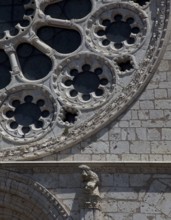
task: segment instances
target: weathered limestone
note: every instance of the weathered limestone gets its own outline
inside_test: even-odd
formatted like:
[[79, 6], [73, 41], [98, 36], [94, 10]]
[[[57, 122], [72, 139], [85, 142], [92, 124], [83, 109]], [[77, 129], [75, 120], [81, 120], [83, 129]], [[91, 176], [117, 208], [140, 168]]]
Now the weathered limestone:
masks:
[[[149, 219], [158, 220], [169, 220], [171, 217], [171, 200], [170, 196], [171, 190], [171, 177], [170, 173], [171, 167], [170, 163], [102, 163], [94, 164], [93, 162], [85, 165], [93, 170], [94, 175], [97, 174], [100, 181], [99, 190], [101, 199], [100, 204], [100, 208], [87, 205], [85, 207], [81, 202], [85, 192], [84, 184], [83, 184], [79, 167], [82, 163], [30, 163], [9, 164], [1, 164], [0, 175], [1, 182], [0, 187], [1, 191], [0, 196], [7, 198], [1, 200], [1, 205], [7, 208], [11, 208], [16, 210], [17, 215], [25, 213], [29, 214], [30, 219], [34, 219], [33, 215], [36, 216], [43, 212], [42, 219], [57, 219], [54, 214], [59, 212], [61, 216], [59, 219], [75, 220], [108, 220], [112, 219], [123, 220]], [[0, 216], [5, 216], [6, 210], [0, 212]], [[8, 212], [9, 216], [15, 216], [13, 212]], [[10, 193], [15, 192], [12, 200]], [[29, 205], [23, 206], [22, 201]], [[35, 206], [35, 201], [38, 201]], [[20, 204], [20, 211], [18, 209]], [[74, 185], [72, 179], [74, 179]], [[89, 184], [87, 181], [85, 184]], [[33, 210], [31, 213], [29, 210]], [[91, 197], [90, 193], [88, 196]]]

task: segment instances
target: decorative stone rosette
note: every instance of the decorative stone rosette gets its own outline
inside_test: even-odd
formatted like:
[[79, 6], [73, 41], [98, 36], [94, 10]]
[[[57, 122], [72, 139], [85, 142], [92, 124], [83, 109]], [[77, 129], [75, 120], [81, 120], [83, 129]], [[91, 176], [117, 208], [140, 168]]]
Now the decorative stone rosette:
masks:
[[57, 104], [53, 97], [49, 92], [49, 91], [42, 87], [38, 86], [28, 85], [23, 85], [25, 86], [20, 86], [12, 88], [8, 93], [1, 106], [1, 132], [4, 136], [6, 138], [17, 141], [22, 142], [33, 141], [41, 137], [47, 133], [55, 122], [56, 118], [57, 110], [58, 112]]
[[143, 43], [149, 29], [148, 26], [148, 22], [147, 15], [142, 11], [132, 5], [128, 3], [117, 3], [113, 4], [109, 4], [100, 8], [92, 15], [88, 21], [86, 31], [87, 35], [88, 46], [90, 46], [93, 51], [104, 53], [108, 56], [109, 55], [113, 56], [113, 53], [117, 53], [124, 52], [131, 53], [135, 51], [141, 47]]
[[89, 53], [81, 53], [81, 54], [73, 56], [67, 59], [60, 63], [58, 68], [53, 76], [53, 85], [54, 89], [58, 96], [58, 97], [63, 104], [74, 107], [80, 109], [88, 109], [88, 108], [92, 109], [96, 107], [101, 105], [109, 99], [112, 94], [114, 90], [115, 84], [115, 72], [113, 67], [108, 60], [102, 57], [95, 54]]

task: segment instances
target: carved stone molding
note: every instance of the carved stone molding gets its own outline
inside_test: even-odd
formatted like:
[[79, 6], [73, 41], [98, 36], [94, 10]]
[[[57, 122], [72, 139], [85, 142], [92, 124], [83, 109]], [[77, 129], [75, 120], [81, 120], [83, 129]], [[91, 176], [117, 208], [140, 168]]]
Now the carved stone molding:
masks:
[[31, 220], [38, 219], [50, 220], [59, 218], [65, 220], [71, 220], [67, 211], [58, 199], [50, 193], [47, 189], [37, 182], [33, 181], [30, 179], [21, 175], [12, 172], [4, 171], [1, 168], [0, 173], [0, 197], [5, 199], [1, 199], [0, 203], [1, 209], [0, 215], [2, 219], [8, 217], [8, 219], [27, 219]]

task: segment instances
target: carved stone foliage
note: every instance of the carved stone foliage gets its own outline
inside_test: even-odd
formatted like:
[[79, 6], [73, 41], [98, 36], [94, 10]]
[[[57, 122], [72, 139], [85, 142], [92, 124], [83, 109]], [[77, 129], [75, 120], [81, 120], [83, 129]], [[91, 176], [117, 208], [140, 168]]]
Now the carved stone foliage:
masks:
[[166, 37], [170, 10], [170, 0], [154, 1], [141, 1], [83, 0], [81, 5], [79, 0], [62, 1], [54, 0], [50, 1], [46, 0], [23, 1], [18, 4], [15, 0], [11, 3], [0, 3], [0, 10], [14, 10], [15, 18], [7, 18], [7, 13], [2, 13], [4, 22], [0, 31], [0, 74], [3, 73], [3, 79], [0, 83], [0, 132], [1, 136], [0, 155], [1, 160], [21, 160], [36, 159], [68, 147], [72, 146], [97, 131], [112, 120], [116, 119], [141, 92], [151, 78], [158, 63]]

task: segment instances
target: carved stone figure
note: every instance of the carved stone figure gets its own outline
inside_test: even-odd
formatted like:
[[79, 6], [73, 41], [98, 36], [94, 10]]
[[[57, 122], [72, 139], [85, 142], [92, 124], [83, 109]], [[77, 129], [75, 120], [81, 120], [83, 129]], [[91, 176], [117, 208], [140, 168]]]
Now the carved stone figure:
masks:
[[100, 199], [100, 195], [99, 188], [100, 183], [98, 175], [94, 172], [86, 165], [80, 165], [79, 167], [81, 170], [81, 175], [83, 186], [84, 200], [84, 204], [87, 206], [92, 207], [96, 207]]

